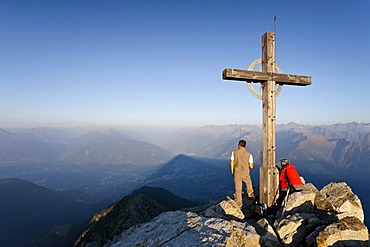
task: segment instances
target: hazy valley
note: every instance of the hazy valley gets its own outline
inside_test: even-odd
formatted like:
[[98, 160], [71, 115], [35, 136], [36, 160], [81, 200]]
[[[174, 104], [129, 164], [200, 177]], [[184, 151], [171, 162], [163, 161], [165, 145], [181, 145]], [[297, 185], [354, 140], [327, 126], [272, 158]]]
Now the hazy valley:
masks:
[[[25, 206], [30, 215], [25, 228], [36, 228], [35, 238], [27, 241], [36, 242], [49, 232], [50, 228], [69, 223], [85, 223], [93, 213], [106, 207], [142, 186], [160, 187], [198, 204], [216, 200], [233, 192], [233, 184], [228, 165], [229, 154], [235, 148], [238, 140], [244, 138], [247, 142], [247, 148], [254, 156], [256, 167], [252, 172], [253, 186], [258, 187], [258, 171], [262, 141], [261, 127], [252, 125], [227, 125], [223, 126], [208, 126], [171, 132], [165, 132], [136, 129], [112, 128], [45, 128], [23, 129], [0, 129], [0, 167], [1, 181], [0, 186], [2, 211], [0, 234], [7, 234], [9, 241], [17, 241], [17, 233], [14, 229], [14, 235], [5, 231], [12, 229], [4, 216], [14, 202], [21, 207], [12, 210], [14, 226], [18, 223]], [[277, 158], [289, 158], [306, 180], [320, 187], [331, 181], [346, 181], [361, 198], [365, 211], [365, 221], [369, 226], [370, 203], [369, 194], [366, 189], [370, 184], [368, 177], [370, 173], [370, 124], [353, 123], [317, 126], [313, 126], [291, 123], [277, 126]], [[48, 194], [59, 195], [68, 202], [58, 203], [59, 208], [50, 202], [50, 206], [56, 211], [47, 216], [31, 217], [33, 212], [39, 210], [49, 202], [59, 201]], [[22, 180], [5, 180], [12, 177], [34, 183], [19, 190], [9, 187], [9, 182], [24, 184]], [[73, 216], [71, 211], [67, 209], [71, 204], [76, 211], [84, 207], [85, 215]], [[64, 221], [57, 220], [60, 214], [66, 210], [71, 212], [70, 217], [64, 217]], [[33, 192], [41, 196], [32, 196], [33, 200], [26, 196], [31, 188], [39, 188]], [[29, 246], [30, 242], [24, 241], [13, 246]], [[45, 218], [54, 218], [41, 224]], [[50, 208], [42, 212], [50, 212]]]

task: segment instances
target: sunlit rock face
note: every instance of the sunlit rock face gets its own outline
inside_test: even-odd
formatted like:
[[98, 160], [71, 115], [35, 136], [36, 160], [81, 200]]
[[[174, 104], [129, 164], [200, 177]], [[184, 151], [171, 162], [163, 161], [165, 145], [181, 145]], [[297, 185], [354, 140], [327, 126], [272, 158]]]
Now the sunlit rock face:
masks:
[[344, 183], [331, 183], [326, 186], [316, 195], [315, 202], [316, 207], [321, 210], [334, 212], [339, 219], [343, 219], [344, 217], [351, 216], [358, 218], [362, 222], [364, 222], [364, 214], [361, 202], [359, 198], [353, 193], [351, 189], [347, 184], [343, 182]]
[[131, 227], [114, 236], [110, 241], [106, 242], [103, 246], [113, 246], [117, 247], [128, 246], [264, 246], [268, 247], [277, 246], [369, 246], [369, 235], [368, 228], [363, 224], [364, 215], [360, 200], [345, 183], [330, 183], [321, 190], [317, 190], [313, 184], [307, 184], [303, 191], [292, 193], [284, 205], [285, 209], [284, 214], [279, 210], [276, 215], [266, 213], [262, 215], [256, 214], [256, 203], [244, 197], [242, 209], [238, 207], [232, 199], [228, 197], [220, 201], [194, 208], [165, 212], [148, 222]]
[[337, 243], [342, 243], [342, 246], [368, 246], [369, 235], [367, 227], [357, 218], [352, 216], [348, 216], [350, 217], [345, 217], [337, 222], [331, 224], [326, 227], [321, 231], [316, 239], [317, 246], [320, 247], [331, 246]]
[[246, 222], [241, 222], [216, 218], [209, 218], [190, 212], [183, 212], [177, 211], [164, 213], [150, 222], [141, 226], [132, 228], [123, 233], [120, 241], [112, 245], [116, 247], [131, 246], [193, 246], [198, 245], [221, 246], [259, 246], [260, 237], [254, 228]]
[[282, 216], [283, 210], [284, 208], [284, 213], [286, 214], [303, 213], [303, 212], [308, 213], [312, 213], [314, 210], [315, 197], [318, 192], [317, 188], [312, 184], [308, 183], [301, 192], [295, 192], [290, 194], [288, 198], [287, 202], [278, 212], [276, 216], [279, 218]]

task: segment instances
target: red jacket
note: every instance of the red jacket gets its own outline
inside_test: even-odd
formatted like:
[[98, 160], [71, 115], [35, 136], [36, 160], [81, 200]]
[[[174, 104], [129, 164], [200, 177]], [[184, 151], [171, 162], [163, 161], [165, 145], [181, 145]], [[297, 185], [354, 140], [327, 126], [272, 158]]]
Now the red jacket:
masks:
[[296, 170], [294, 165], [290, 164], [287, 165], [282, 167], [280, 170], [279, 180], [280, 190], [284, 190], [283, 191], [288, 189], [289, 183], [290, 183], [295, 187], [299, 186], [297, 187], [303, 186], [303, 184], [297, 171]]

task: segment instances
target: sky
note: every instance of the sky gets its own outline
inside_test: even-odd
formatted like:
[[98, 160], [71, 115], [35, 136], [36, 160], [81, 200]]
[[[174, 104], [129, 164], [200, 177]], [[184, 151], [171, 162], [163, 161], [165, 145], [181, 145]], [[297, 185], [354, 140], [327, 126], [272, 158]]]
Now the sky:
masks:
[[[6, 0], [0, 2], [0, 127], [35, 126], [125, 125], [154, 126], [192, 126], [234, 124], [262, 124], [262, 102], [251, 94], [244, 82], [222, 80], [222, 71], [226, 68], [247, 69], [250, 63], [261, 57], [261, 38], [264, 33], [274, 31], [274, 16], [276, 16], [276, 60], [283, 73], [312, 76], [312, 85], [304, 87], [285, 86], [277, 99], [277, 125], [292, 122], [304, 124], [327, 124], [353, 122], [370, 122], [370, 96], [370, 0], [349, 1], [319, 0], [306, 1], [198, 0], [166, 0], [78, 1]], [[259, 83], [254, 87], [259, 91]]]

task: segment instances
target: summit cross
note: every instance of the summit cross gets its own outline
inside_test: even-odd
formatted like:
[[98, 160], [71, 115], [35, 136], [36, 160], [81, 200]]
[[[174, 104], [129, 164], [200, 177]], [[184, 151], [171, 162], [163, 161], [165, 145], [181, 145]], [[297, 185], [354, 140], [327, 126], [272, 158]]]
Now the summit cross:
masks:
[[[278, 179], [279, 173], [276, 167], [276, 97], [283, 85], [306, 86], [311, 84], [311, 76], [302, 76], [277, 73], [277, 68], [275, 57], [275, 32], [266, 32], [262, 37], [262, 71], [247, 70], [233, 69], [227, 68], [223, 70], [223, 79], [227, 80], [246, 81], [250, 90], [254, 95], [262, 100], [262, 138], [263, 142], [262, 155], [262, 165], [260, 168], [259, 201], [270, 207], [276, 202], [278, 193]], [[262, 91], [262, 95], [258, 95], [250, 86], [252, 82], [255, 83], [261, 83]], [[276, 84], [280, 87], [276, 90]]]

